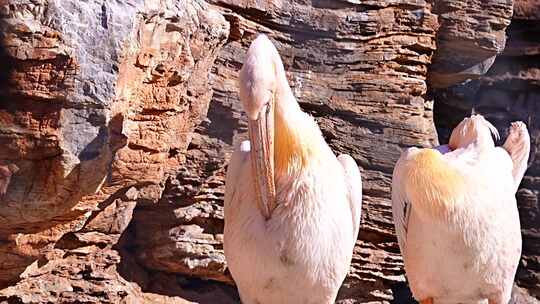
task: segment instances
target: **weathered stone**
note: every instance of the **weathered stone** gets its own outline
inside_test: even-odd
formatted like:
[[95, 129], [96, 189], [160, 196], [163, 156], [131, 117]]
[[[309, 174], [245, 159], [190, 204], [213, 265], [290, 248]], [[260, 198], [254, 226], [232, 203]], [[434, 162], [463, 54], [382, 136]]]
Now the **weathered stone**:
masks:
[[[512, 13], [511, 1], [421, 1], [415, 0], [347, 1], [209, 0], [170, 1], [164, 0], [75, 1], [71, 0], [0, 0], [0, 60], [5, 68], [0, 71], [0, 180], [8, 187], [0, 197], [0, 286], [12, 285], [0, 291], [0, 302], [44, 303], [51, 302], [129, 303], [239, 303], [223, 254], [223, 203], [225, 170], [234, 143], [246, 138], [246, 120], [238, 101], [236, 80], [246, 49], [259, 32], [267, 33], [277, 46], [283, 58], [290, 83], [304, 110], [315, 117], [334, 152], [351, 154], [361, 167], [364, 185], [364, 208], [360, 237], [355, 248], [352, 267], [338, 298], [340, 303], [390, 302], [413, 303], [404, 278], [402, 263], [391, 220], [390, 189], [392, 166], [404, 147], [436, 145], [435, 121], [439, 137], [444, 140], [451, 126], [474, 108], [501, 126], [514, 119], [526, 119], [534, 139], [532, 165], [518, 195], [524, 232], [524, 254], [513, 302], [526, 303], [539, 296], [538, 231], [539, 214], [538, 121], [534, 105], [538, 80], [538, 7], [535, 1], [516, 1], [506, 52], [498, 57], [488, 76], [483, 77], [504, 45], [504, 34]], [[9, 165], [21, 168], [18, 172], [3, 170]]]
[[[0, 292], [0, 299], [28, 303], [67, 302], [110, 303], [140, 303], [144, 295], [138, 286], [127, 282], [116, 269], [122, 261], [117, 246], [124, 238], [136, 205], [159, 200], [167, 175], [175, 171], [184, 161], [192, 130], [206, 113], [212, 92], [207, 79], [218, 50], [228, 37], [228, 25], [223, 17], [203, 1], [122, 0], [112, 3], [100, 1], [43, 1], [11, 0], [0, 2], [0, 59], [5, 67], [0, 74], [0, 148], [1, 181], [8, 191], [0, 199], [0, 286], [14, 285]], [[21, 168], [15, 175], [11, 168]]]
[[88, 220], [85, 225], [82, 231], [94, 231], [106, 234], [120, 234], [126, 229], [132, 218], [133, 211], [136, 205], [136, 201], [124, 201], [120, 199], [115, 199], [113, 203], [106, 207], [94, 217]]
[[124, 280], [117, 272], [115, 266], [121, 260], [117, 251], [90, 246], [66, 251], [63, 257], [49, 261], [44, 265], [35, 269], [32, 273], [15, 285], [0, 291], [0, 301], [4, 300], [10, 303], [101, 303], [139, 303], [143, 295], [139, 287]]
[[[211, 232], [204, 231], [203, 227], [211, 227], [214, 216], [212, 206], [206, 205], [211, 209], [205, 211], [202, 203], [177, 209], [162, 207], [153, 209], [138, 211], [134, 220], [135, 237], [136, 255], [140, 264], [150, 269], [181, 274], [187, 274], [193, 276], [217, 280], [232, 283], [231, 278], [225, 274], [226, 265], [222, 249], [222, 241]], [[156, 222], [156, 218], [161, 219]]]
[[475, 0], [442, 0], [434, 2], [433, 10], [439, 17], [440, 26], [437, 36], [437, 51], [433, 59], [433, 63], [430, 67], [429, 83], [432, 88], [445, 88], [471, 79], [475, 79], [485, 74], [492, 65], [497, 55], [504, 50], [506, 39], [505, 29], [510, 23], [512, 15], [513, 0], [495, 0], [491, 1]]
[[6, 193], [10, 183], [12, 175], [18, 172], [19, 168], [15, 165], [11, 164], [7, 165], [0, 165], [0, 195], [4, 195]]

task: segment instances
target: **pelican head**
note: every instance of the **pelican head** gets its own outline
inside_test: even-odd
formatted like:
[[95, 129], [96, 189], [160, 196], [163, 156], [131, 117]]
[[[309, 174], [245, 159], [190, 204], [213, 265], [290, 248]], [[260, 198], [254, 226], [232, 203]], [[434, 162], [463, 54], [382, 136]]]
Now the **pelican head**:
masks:
[[264, 215], [268, 218], [275, 205], [274, 155], [274, 132], [275, 98], [276, 92], [280, 83], [276, 72], [278, 64], [281, 64], [277, 50], [265, 35], [259, 35], [251, 44], [239, 76], [239, 98], [248, 117], [248, 128], [251, 145], [251, 155], [253, 175], [255, 179], [255, 186], [260, 207]]
[[499, 138], [499, 134], [496, 128], [481, 115], [477, 114], [466, 118], [458, 124], [457, 128], [454, 128], [449, 141], [449, 146], [451, 150], [465, 147], [472, 143], [476, 143], [484, 145], [494, 146], [492, 135], [498, 140]]

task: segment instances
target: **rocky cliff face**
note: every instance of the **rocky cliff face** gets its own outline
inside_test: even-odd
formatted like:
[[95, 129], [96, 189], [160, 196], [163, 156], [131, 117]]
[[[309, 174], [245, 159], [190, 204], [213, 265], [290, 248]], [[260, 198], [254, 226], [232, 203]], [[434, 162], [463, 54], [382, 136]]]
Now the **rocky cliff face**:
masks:
[[218, 51], [227, 38], [230, 28], [223, 16], [203, 2], [191, 1], [116, 1], [110, 4], [100, 1], [23, 1], [0, 1], [1, 48], [0, 53], [3, 66], [0, 87], [0, 146], [0, 160], [4, 166], [16, 166], [20, 170], [6, 182], [7, 193], [1, 197], [0, 218], [0, 286], [9, 288], [2, 290], [0, 298], [9, 300], [16, 298], [25, 303], [71, 302], [76, 300], [91, 303], [105, 303], [132, 302], [142, 297], [140, 287], [128, 283], [118, 272], [124, 261], [121, 251], [114, 249], [131, 220], [134, 208], [155, 204], [161, 195], [165, 176], [185, 162], [184, 152], [191, 141], [191, 133], [206, 113], [212, 92], [207, 78]]
[[5, 195], [0, 191], [0, 286], [0, 301], [34, 303], [81, 301], [91, 303], [187, 303], [238, 303], [222, 250], [224, 175], [234, 142], [246, 138], [246, 121], [237, 98], [236, 79], [248, 44], [260, 32], [270, 35], [281, 53], [292, 87], [304, 110], [315, 117], [334, 152], [351, 154], [361, 167], [364, 184], [364, 205], [362, 225], [350, 273], [339, 295], [340, 303], [390, 302], [410, 303], [391, 217], [390, 186], [393, 165], [404, 146], [430, 146], [447, 137], [449, 129], [473, 110], [484, 113], [503, 131], [510, 120], [521, 119], [527, 122], [534, 138], [532, 165], [518, 194], [524, 234], [524, 258], [517, 277], [516, 304], [534, 300], [528, 294], [539, 297], [538, 198], [538, 119], [535, 104], [537, 96], [538, 7], [530, 2], [516, 2], [512, 21], [512, 1], [276, 1], [195, 0], [191, 1], [90, 1], [0, 0], [0, 59], [4, 66], [0, 79], [0, 184], [6, 187]]

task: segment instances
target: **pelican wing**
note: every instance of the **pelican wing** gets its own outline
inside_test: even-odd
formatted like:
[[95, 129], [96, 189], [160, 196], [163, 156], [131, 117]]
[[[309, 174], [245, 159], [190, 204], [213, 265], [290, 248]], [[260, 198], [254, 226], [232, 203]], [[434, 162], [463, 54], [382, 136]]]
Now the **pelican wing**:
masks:
[[349, 201], [352, 217], [355, 238], [354, 241], [355, 243], [358, 234], [360, 223], [362, 203], [362, 184], [360, 172], [358, 167], [356, 163], [353, 158], [348, 155], [340, 155], [338, 159], [345, 170], [346, 180], [348, 184], [349, 192]]
[[[513, 164], [511, 159], [506, 151], [499, 147], [494, 147], [489, 150], [472, 148], [462, 148], [448, 152], [443, 149], [444, 154], [440, 153], [441, 149], [439, 147], [435, 149], [423, 149], [411, 148], [404, 152], [395, 166], [392, 181], [392, 207], [394, 222], [400, 248], [403, 254], [407, 244], [407, 236], [410, 213], [413, 208], [420, 214], [434, 218], [445, 218], [456, 204], [467, 204], [471, 203], [468, 197], [470, 193], [482, 193], [481, 197], [495, 196], [490, 200], [495, 200], [502, 196], [507, 196], [507, 190], [513, 186], [512, 173]], [[492, 188], [495, 181], [497, 184], [496, 191]], [[492, 189], [487, 193], [483, 193], [483, 189]], [[493, 176], [498, 177], [494, 181]]]
[[[471, 189], [464, 180], [466, 176], [478, 170], [471, 167], [478, 163], [477, 154], [475, 150], [461, 149], [452, 151], [445, 145], [430, 149], [408, 148], [399, 158], [395, 166], [392, 179], [392, 211], [396, 233], [401, 252], [404, 253], [407, 243], [407, 237], [410, 215], [413, 209], [433, 217], [443, 217], [451, 207], [455, 198], [463, 197], [465, 193]], [[440, 198], [434, 201], [422, 199], [420, 193], [425, 193], [427, 188], [433, 198]], [[420, 181], [419, 176], [423, 176]]]
[[406, 162], [409, 151], [416, 148], [412, 148], [403, 153], [398, 160], [394, 169], [392, 180], [392, 210], [395, 228], [398, 241], [401, 252], [403, 254], [405, 250], [407, 233], [408, 221], [412, 205], [408, 201], [405, 194], [404, 174], [404, 163]]
[[238, 209], [236, 205], [240, 203], [240, 194], [250, 188], [245, 185], [246, 181], [245, 178], [241, 178], [244, 171], [250, 169], [245, 167], [249, 165], [250, 141], [244, 141], [237, 145], [229, 163], [226, 178], [226, 188], [224, 201], [225, 209], [225, 219], [234, 219], [234, 212]]

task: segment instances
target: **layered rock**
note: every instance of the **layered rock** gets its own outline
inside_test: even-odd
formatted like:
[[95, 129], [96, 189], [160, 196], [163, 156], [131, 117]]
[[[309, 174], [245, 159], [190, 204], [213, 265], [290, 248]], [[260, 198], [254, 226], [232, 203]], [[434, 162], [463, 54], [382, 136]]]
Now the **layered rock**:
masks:
[[504, 50], [506, 39], [505, 30], [510, 23], [513, 9], [513, 0], [484, 1], [480, 0], [444, 0], [435, 2], [433, 10], [439, 17], [440, 26], [437, 36], [437, 49], [429, 72], [430, 88], [443, 88], [472, 79], [478, 78], [486, 73], [492, 65], [497, 55]]
[[[4, 0], [1, 7], [2, 61], [6, 68], [2, 70], [0, 116], [2, 122], [0, 158], [4, 164], [15, 165], [20, 169], [11, 179], [7, 192], [2, 198], [0, 232], [2, 243], [0, 282], [4, 284], [15, 279], [33, 259], [40, 255], [38, 250], [61, 237], [63, 233], [79, 226], [84, 222], [70, 222], [85, 216], [85, 211], [73, 211], [84, 195], [96, 193], [108, 173], [108, 166], [119, 140], [112, 135], [123, 130], [113, 128], [114, 113], [106, 106], [113, 101], [112, 86], [115, 80], [112, 70], [118, 62], [119, 55], [113, 45], [121, 44], [112, 31], [125, 32], [132, 24], [119, 24], [107, 31], [99, 25], [93, 43], [105, 37], [110, 45], [102, 45], [98, 52], [87, 52], [88, 45], [76, 48], [83, 39], [81, 29], [67, 32], [62, 26], [63, 22], [72, 23], [80, 17], [65, 10], [54, 2], [48, 4], [43, 1], [14, 1], [8, 5]], [[91, 86], [93, 74], [99, 70], [99, 85]], [[91, 18], [90, 24], [97, 26], [96, 21]]]
[[134, 303], [152, 295], [143, 295], [139, 287], [123, 279], [117, 271], [122, 260], [130, 261], [131, 256], [120, 259], [119, 241], [131, 220], [136, 204], [152, 203], [160, 196], [167, 174], [178, 169], [183, 162], [192, 131], [205, 115], [212, 92], [207, 79], [217, 51], [228, 37], [228, 25], [222, 16], [202, 1], [117, 1], [111, 3], [100, 1], [15, 1], [0, 1], [1, 59], [4, 66], [0, 80], [0, 166], [10, 169], [11, 176], [1, 173], [8, 189], [0, 198], [0, 287], [20, 281], [14, 286], [0, 291], [0, 299], [33, 303], [82, 301], [106, 303]]
[[[0, 291], [0, 301], [34, 303], [84, 301], [106, 303], [239, 303], [222, 251], [224, 175], [234, 143], [246, 138], [246, 120], [238, 102], [236, 79], [249, 43], [261, 32], [268, 34], [282, 55], [290, 83], [304, 111], [314, 116], [334, 152], [351, 154], [362, 169], [364, 200], [362, 226], [350, 273], [338, 297], [341, 303], [385, 302], [410, 303], [391, 217], [390, 186], [394, 163], [405, 146], [434, 146], [438, 136], [444, 141], [450, 128], [473, 108], [488, 115], [500, 127], [517, 118], [527, 120], [535, 141], [533, 156], [537, 154], [538, 138], [534, 102], [537, 79], [536, 69], [538, 12], [532, 2], [517, 2], [507, 48], [488, 75], [482, 78], [505, 45], [505, 31], [513, 11], [511, 1], [438, 1], [398, 0], [370, 1], [295, 1], [213, 0], [209, 1], [125, 0], [111, 2], [59, 0], [0, 0], [1, 34], [0, 60], [8, 67], [0, 72], [0, 147], [0, 202], [0, 286], [12, 285]], [[538, 191], [537, 156], [519, 193], [525, 245], [514, 302], [532, 301], [529, 294], [538, 296]]]

